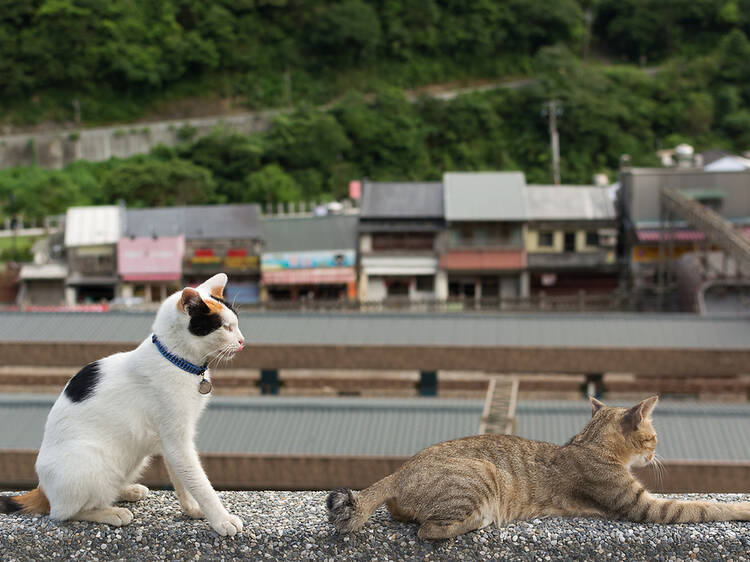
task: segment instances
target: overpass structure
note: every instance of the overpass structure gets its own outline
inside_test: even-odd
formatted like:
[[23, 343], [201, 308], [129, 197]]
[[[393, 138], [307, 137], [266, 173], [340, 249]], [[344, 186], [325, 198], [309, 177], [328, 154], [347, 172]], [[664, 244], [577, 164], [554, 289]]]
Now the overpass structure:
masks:
[[[421, 314], [297, 313], [240, 312], [240, 326], [246, 340], [246, 349], [231, 362], [231, 369], [324, 369], [444, 371], [480, 371], [488, 373], [573, 374], [627, 373], [671, 377], [718, 377], [750, 373], [750, 321], [742, 318], [703, 317], [694, 315], [622, 314], [583, 315]], [[81, 313], [40, 313], [0, 312], [0, 356], [4, 365], [76, 367], [106, 355], [133, 348], [150, 334], [154, 314], [137, 312]]]

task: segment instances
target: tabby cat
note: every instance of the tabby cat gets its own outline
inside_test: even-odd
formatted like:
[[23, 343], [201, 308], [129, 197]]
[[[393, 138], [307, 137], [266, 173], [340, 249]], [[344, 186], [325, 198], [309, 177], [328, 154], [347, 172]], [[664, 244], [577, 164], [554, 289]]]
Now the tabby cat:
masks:
[[351, 532], [361, 528], [376, 508], [385, 502], [394, 520], [420, 522], [418, 536], [422, 539], [445, 539], [493, 524], [499, 525], [512, 520], [551, 516], [591, 516], [654, 523], [673, 523], [736, 520], [750, 520], [750, 503], [726, 503], [664, 499], [652, 496], [632, 474], [631, 467], [642, 467], [654, 461], [657, 438], [650, 415], [658, 400], [655, 395], [630, 408], [610, 407], [591, 397], [592, 418], [582, 431], [563, 446], [504, 435], [479, 435], [436, 444], [419, 452], [395, 472], [356, 494], [346, 489], [334, 490], [327, 498], [329, 521], [341, 532]]

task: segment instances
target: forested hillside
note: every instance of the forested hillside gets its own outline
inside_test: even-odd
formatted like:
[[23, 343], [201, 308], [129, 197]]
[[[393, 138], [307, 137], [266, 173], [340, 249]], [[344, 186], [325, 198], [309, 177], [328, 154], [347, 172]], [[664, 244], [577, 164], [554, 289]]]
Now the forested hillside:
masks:
[[[0, 171], [0, 213], [21, 212], [29, 217], [61, 212], [70, 204], [111, 203], [122, 197], [132, 205], [248, 201], [269, 202], [340, 197], [351, 178], [437, 180], [445, 170], [521, 169], [532, 183], [550, 182], [547, 120], [541, 109], [549, 98], [562, 101], [559, 120], [563, 182], [590, 182], [593, 172], [614, 172], [622, 152], [641, 165], [654, 163], [654, 150], [686, 141], [700, 149], [717, 146], [739, 151], [750, 149], [750, 0], [580, 0], [473, 0], [345, 0], [341, 1], [295, 0], [178, 1], [10, 0], [0, 9], [0, 122], [73, 121], [75, 99], [84, 124], [138, 118], [167, 100], [190, 96], [230, 96], [245, 108], [293, 105], [296, 112], [278, 118], [268, 133], [250, 137], [221, 132], [172, 148], [160, 147], [150, 155], [95, 164], [79, 162], [61, 171], [22, 168]], [[512, 75], [534, 78], [530, 87], [472, 94], [448, 102], [426, 98], [408, 103], [401, 89], [437, 82], [500, 78]]]

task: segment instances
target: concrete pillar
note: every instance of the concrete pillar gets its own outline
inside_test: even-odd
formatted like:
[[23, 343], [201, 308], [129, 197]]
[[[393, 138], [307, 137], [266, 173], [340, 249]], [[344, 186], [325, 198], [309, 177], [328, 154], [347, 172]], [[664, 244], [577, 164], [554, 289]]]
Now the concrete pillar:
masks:
[[368, 300], [368, 290], [367, 292], [368, 284], [368, 275], [363, 271], [359, 278], [359, 283], [358, 290], [359, 300], [363, 302]]
[[76, 304], [76, 300], [77, 292], [75, 288], [76, 287], [66, 286], [65, 291], [65, 306], [73, 306]]
[[435, 275], [435, 299], [439, 301], [446, 301], [448, 298], [448, 279], [447, 272], [443, 270], [438, 270]]
[[529, 298], [530, 292], [530, 275], [528, 271], [523, 271], [520, 276], [519, 285], [519, 293], [520, 298]]

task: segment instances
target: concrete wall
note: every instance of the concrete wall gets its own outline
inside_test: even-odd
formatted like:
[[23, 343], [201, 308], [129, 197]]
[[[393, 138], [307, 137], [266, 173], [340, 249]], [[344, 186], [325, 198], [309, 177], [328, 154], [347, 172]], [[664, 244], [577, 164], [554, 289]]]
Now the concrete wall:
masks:
[[146, 153], [159, 144], [173, 146], [181, 142], [180, 130], [187, 125], [195, 129], [195, 138], [207, 135], [216, 127], [224, 127], [232, 132], [249, 133], [267, 130], [273, 117], [281, 111], [266, 111], [229, 116], [189, 119], [120, 125], [100, 128], [63, 130], [43, 133], [0, 136], [0, 169], [16, 166], [26, 166], [35, 162], [42, 167], [57, 169], [77, 160], [102, 161], [115, 157], [125, 158], [133, 155]]

